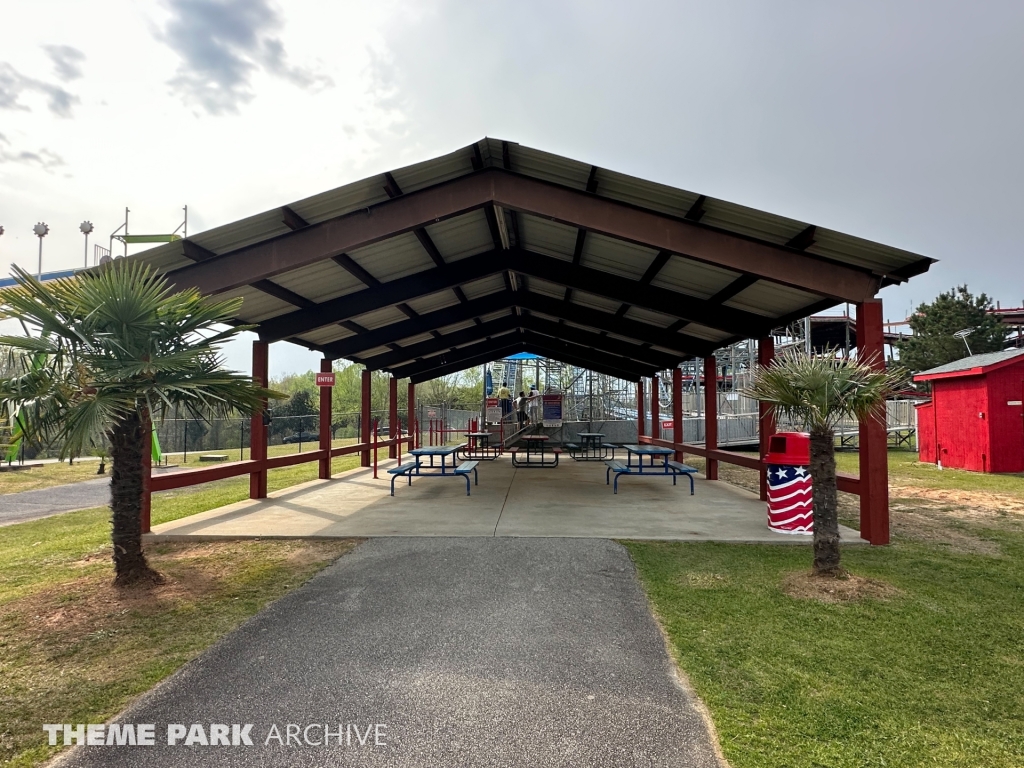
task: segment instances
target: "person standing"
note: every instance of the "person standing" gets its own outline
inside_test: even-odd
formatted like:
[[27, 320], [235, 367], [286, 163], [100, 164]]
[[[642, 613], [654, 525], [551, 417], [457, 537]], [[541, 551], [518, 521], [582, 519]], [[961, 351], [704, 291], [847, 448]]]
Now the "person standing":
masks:
[[503, 381], [501, 386], [498, 390], [499, 405], [500, 405], [503, 420], [512, 410], [512, 405], [511, 394], [506, 382]]
[[522, 429], [528, 422], [528, 399], [524, 391], [521, 391], [517, 400], [518, 420], [519, 428]]

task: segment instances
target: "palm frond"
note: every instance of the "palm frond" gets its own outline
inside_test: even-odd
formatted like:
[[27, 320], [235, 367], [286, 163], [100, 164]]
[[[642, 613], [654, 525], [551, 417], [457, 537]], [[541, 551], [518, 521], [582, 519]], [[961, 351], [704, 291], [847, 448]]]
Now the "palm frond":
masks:
[[810, 432], [822, 433], [831, 432], [842, 420], [884, 417], [885, 399], [906, 381], [908, 375], [901, 369], [877, 369], [867, 362], [839, 357], [834, 350], [826, 350], [825, 354], [809, 356], [798, 350], [785, 350], [767, 367], [758, 367], [752, 384], [743, 390], [744, 394], [770, 404], [776, 415], [803, 425]]
[[[16, 286], [0, 290], [0, 317], [17, 317], [30, 332], [24, 337], [0, 337], [12, 365], [21, 354], [21, 364], [8, 368], [14, 375], [0, 381], [0, 411], [25, 414], [29, 430], [66, 445], [64, 450], [74, 454], [117, 421], [134, 412], [158, 414], [176, 406], [213, 415], [259, 412], [265, 399], [283, 397], [278, 393], [256, 386], [249, 376], [224, 369], [219, 347], [247, 328], [225, 326], [237, 311], [241, 300], [214, 301], [191, 289], [175, 292], [166, 280], [140, 261], [118, 260], [101, 269], [70, 278], [42, 283], [26, 272], [15, 267]], [[45, 365], [24, 365], [26, 356]]]

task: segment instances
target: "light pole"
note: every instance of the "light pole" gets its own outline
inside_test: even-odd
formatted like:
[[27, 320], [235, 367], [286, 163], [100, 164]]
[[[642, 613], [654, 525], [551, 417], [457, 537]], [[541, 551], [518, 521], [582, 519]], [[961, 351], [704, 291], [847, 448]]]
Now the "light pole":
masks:
[[39, 246], [38, 269], [37, 278], [41, 280], [42, 270], [42, 246], [43, 238], [50, 232], [47, 224], [40, 222], [33, 227], [33, 231], [39, 239]]
[[973, 354], [967, 341], [967, 337], [976, 329], [973, 328], [969, 328], [958, 331], [953, 334], [953, 337], [959, 339], [964, 342], [969, 357]]
[[80, 223], [80, 230], [83, 234], [85, 238], [85, 244], [84, 267], [88, 269], [88, 239], [89, 235], [94, 229], [93, 224], [87, 220]]

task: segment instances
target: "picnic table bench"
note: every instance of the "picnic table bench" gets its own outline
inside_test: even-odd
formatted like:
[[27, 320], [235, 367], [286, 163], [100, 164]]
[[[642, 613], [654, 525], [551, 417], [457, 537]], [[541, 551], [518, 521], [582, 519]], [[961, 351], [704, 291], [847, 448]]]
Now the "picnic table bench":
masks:
[[604, 433], [595, 433], [581, 432], [576, 435], [580, 443], [567, 443], [563, 445], [575, 461], [602, 461], [615, 458], [615, 450], [618, 446], [603, 442]]
[[[473, 484], [478, 485], [478, 460], [464, 461], [456, 467], [455, 462], [457, 452], [465, 446], [461, 444], [457, 446], [443, 446], [415, 449], [409, 453], [415, 457], [415, 461], [405, 463], [387, 470], [392, 476], [390, 496], [394, 496], [396, 479], [401, 476], [406, 477], [410, 486], [413, 477], [464, 477], [467, 484], [467, 496], [471, 495], [470, 473], [473, 475]], [[434, 471], [422, 471], [434, 467], [433, 460], [435, 456], [441, 457], [440, 472]], [[452, 456], [451, 472], [449, 472], [446, 460], [448, 456]], [[422, 462], [424, 457], [430, 457], [430, 464], [425, 466]]]
[[523, 436], [519, 439], [526, 444], [525, 449], [521, 449], [517, 446], [510, 449], [512, 465], [517, 468], [552, 468], [557, 467], [562, 448], [547, 449], [547, 442], [549, 438], [545, 435], [532, 434]]
[[[658, 476], [670, 475], [675, 486], [678, 475], [684, 475], [689, 479], [691, 495], [695, 492], [693, 476], [698, 470], [690, 466], [668, 458], [675, 453], [672, 449], [662, 448], [655, 446], [623, 445], [628, 454], [626, 463], [615, 459], [605, 461], [606, 468], [606, 484], [611, 483], [611, 474], [614, 473], [613, 493], [617, 494], [617, 483], [620, 476], [624, 474], [643, 476]], [[645, 455], [651, 457], [651, 462], [646, 468], [642, 460]], [[655, 466], [654, 461], [655, 456], [664, 458], [662, 464]], [[633, 455], [637, 456], [637, 463], [633, 465], [632, 460]]]
[[498, 458], [502, 451], [502, 447], [500, 443], [494, 445], [490, 444], [491, 433], [486, 431], [465, 432], [469, 442], [460, 449], [461, 458], [465, 460], [492, 461]]
[[199, 456], [199, 462], [212, 462], [227, 461], [229, 457], [227, 454], [203, 454]]

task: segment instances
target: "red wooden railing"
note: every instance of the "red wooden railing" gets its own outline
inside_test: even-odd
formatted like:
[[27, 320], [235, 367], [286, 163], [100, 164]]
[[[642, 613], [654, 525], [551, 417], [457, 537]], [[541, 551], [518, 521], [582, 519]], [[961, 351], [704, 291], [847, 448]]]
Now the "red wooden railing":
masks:
[[150, 492], [156, 492], [177, 489], [228, 478], [244, 475], [263, 470], [277, 469], [322, 459], [354, 454], [385, 448], [405, 442], [410, 443], [412, 437], [408, 436], [365, 443], [360, 443], [326, 450], [322, 449], [284, 456], [271, 457], [264, 460], [246, 460], [227, 463], [211, 467], [206, 467], [152, 476], [150, 480]]
[[[699, 445], [683, 443], [678, 443], [668, 440], [641, 435], [638, 439], [640, 443], [649, 444], [672, 449], [678, 453], [687, 453], [763, 472], [764, 464], [760, 457], [719, 449], [709, 449]], [[842, 473], [837, 473], [837, 487], [839, 491], [857, 495], [861, 495], [861, 485], [859, 476]]]

